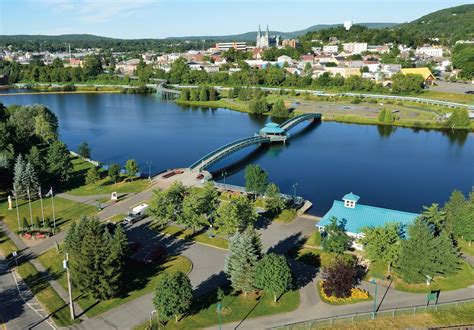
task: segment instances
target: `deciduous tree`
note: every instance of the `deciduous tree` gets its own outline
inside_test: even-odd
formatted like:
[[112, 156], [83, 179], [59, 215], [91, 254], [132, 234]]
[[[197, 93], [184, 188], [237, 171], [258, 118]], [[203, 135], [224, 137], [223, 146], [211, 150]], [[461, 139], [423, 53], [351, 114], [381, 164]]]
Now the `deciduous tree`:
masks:
[[278, 297], [287, 291], [290, 287], [292, 280], [291, 270], [284, 256], [271, 253], [264, 256], [258, 263], [256, 269], [256, 278], [255, 283], [257, 287], [264, 290], [269, 293], [273, 294], [274, 298], [274, 302], [277, 302]]
[[167, 321], [174, 317], [176, 322], [178, 321], [178, 316], [186, 312], [192, 304], [192, 287], [189, 279], [187, 275], [180, 271], [177, 272], [165, 272], [158, 281], [153, 302], [160, 320]]
[[346, 233], [345, 228], [345, 224], [342, 220], [338, 223], [337, 219], [333, 217], [330, 223], [324, 228], [325, 234], [321, 244], [324, 251], [331, 252], [339, 253], [340, 254], [347, 250], [349, 246], [350, 241], [350, 237]]

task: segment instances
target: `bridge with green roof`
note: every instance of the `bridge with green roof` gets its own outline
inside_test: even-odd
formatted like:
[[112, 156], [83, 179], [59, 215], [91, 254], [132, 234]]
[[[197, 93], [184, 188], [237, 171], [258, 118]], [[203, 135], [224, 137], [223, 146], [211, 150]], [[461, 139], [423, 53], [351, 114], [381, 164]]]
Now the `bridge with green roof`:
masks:
[[260, 145], [265, 143], [280, 142], [285, 142], [289, 136], [288, 131], [297, 125], [308, 120], [321, 120], [321, 113], [307, 113], [291, 118], [279, 125], [275, 123], [268, 123], [254, 136], [241, 139], [234, 141], [216, 149], [198, 160], [189, 166], [190, 170], [199, 172], [209, 167], [213, 164], [230, 155], [238, 151], [253, 145]]

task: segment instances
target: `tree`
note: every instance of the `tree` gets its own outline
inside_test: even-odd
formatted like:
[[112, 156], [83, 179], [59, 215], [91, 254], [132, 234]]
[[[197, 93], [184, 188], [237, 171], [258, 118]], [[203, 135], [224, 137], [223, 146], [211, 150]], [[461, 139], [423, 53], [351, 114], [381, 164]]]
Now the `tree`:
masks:
[[192, 301], [192, 287], [189, 279], [187, 275], [180, 271], [175, 272], [165, 272], [158, 281], [153, 302], [157, 312], [161, 320], [166, 321], [170, 320], [174, 315], [176, 323], [178, 320], [178, 315], [185, 313], [191, 305]]
[[443, 209], [439, 209], [439, 205], [435, 203], [433, 203], [430, 207], [423, 206], [424, 210], [421, 215], [426, 222], [434, 226], [435, 229], [437, 233], [441, 232], [444, 228], [445, 223], [446, 219], [446, 213]]
[[379, 112], [378, 119], [381, 122], [385, 122], [385, 118], [387, 110], [385, 108], [381, 108], [383, 109]]
[[56, 116], [53, 112], [43, 105], [32, 105], [33, 109], [36, 114], [34, 118], [35, 120], [35, 135], [39, 137], [43, 142], [47, 143], [51, 143], [57, 140], [58, 136], [58, 120]]
[[27, 230], [30, 226], [26, 218], [27, 217], [23, 217], [22, 222], [22, 228], [23, 230]]
[[201, 87], [203, 88], [200, 88], [199, 97], [199, 101], [207, 101], [209, 100], [208, 93], [207, 89], [205, 87]]
[[292, 280], [291, 270], [284, 256], [271, 253], [264, 256], [258, 263], [256, 269], [256, 276], [255, 281], [256, 287], [264, 290], [269, 293], [272, 293], [274, 297], [274, 302], [277, 302], [277, 298], [287, 291], [290, 287]]
[[393, 114], [390, 110], [386, 110], [384, 120], [385, 123], [393, 123], [395, 120], [395, 118]]
[[278, 99], [273, 105], [272, 107], [271, 114], [274, 117], [289, 117], [289, 112], [284, 103], [282, 99]]
[[422, 93], [424, 84], [424, 79], [421, 75], [417, 74], [407, 74], [405, 75], [401, 73], [398, 73], [392, 76], [392, 91], [397, 94], [398, 94]]
[[87, 172], [85, 181], [87, 185], [95, 185], [100, 179], [100, 175], [98, 170], [96, 166], [92, 166]]
[[458, 190], [454, 190], [451, 195], [449, 199], [445, 204], [443, 208], [445, 213], [445, 217], [446, 223], [444, 227], [447, 233], [449, 234], [453, 233], [457, 237], [462, 236], [458, 233], [462, 232], [462, 228], [464, 224], [464, 218], [468, 204], [465, 197], [462, 192]]
[[183, 209], [183, 202], [186, 193], [186, 189], [181, 182], [175, 182], [171, 187], [166, 190], [162, 190], [158, 189], [153, 191], [152, 199], [150, 204], [149, 213], [153, 217], [155, 221], [162, 225], [167, 223], [169, 221], [174, 221], [181, 220]]
[[338, 256], [333, 264], [330, 265], [323, 268], [322, 275], [323, 279], [322, 288], [324, 292], [328, 296], [333, 296], [339, 298], [346, 298], [351, 296], [351, 291], [359, 281], [356, 261], [352, 260], [346, 260]]
[[274, 215], [278, 214], [285, 206], [285, 202], [283, 198], [281, 196], [280, 191], [277, 185], [272, 183], [268, 185], [265, 195], [265, 206], [267, 210], [268, 211]]
[[182, 205], [182, 215], [178, 218], [178, 222], [184, 225], [193, 229], [193, 234], [195, 233], [196, 227], [200, 227], [208, 224], [208, 220], [206, 212], [206, 202], [203, 197], [203, 194], [199, 191], [194, 190], [190, 190], [190, 192], [184, 197]]
[[86, 159], [90, 159], [91, 155], [91, 149], [88, 144], [87, 141], [84, 141], [79, 145], [78, 150], [78, 154], [82, 157]]
[[460, 129], [469, 129], [471, 124], [468, 111], [466, 108], [457, 108], [456, 110], [455, 108], [446, 122], [447, 127], [451, 128]]
[[72, 168], [72, 164], [70, 159], [69, 152], [66, 146], [63, 142], [57, 141], [51, 145], [49, 149], [46, 157], [48, 166], [48, 172], [59, 182], [64, 184], [69, 180], [71, 173]]
[[179, 100], [184, 101], [189, 101], [190, 97], [190, 93], [189, 89], [185, 88], [183, 89], [181, 89], [181, 94], [180, 92]]
[[452, 56], [453, 62], [453, 66], [456, 68], [461, 69], [460, 77], [469, 80], [474, 77], [474, 46], [468, 44], [464, 45], [460, 44], [454, 47]]
[[103, 72], [102, 65], [99, 56], [95, 55], [88, 55], [84, 58], [83, 65], [83, 71], [86, 78], [87, 79], [94, 78], [98, 75]]
[[21, 154], [20, 153], [17, 157], [14, 168], [14, 172], [13, 187], [16, 195], [21, 198], [25, 198], [27, 197], [26, 192], [27, 187], [25, 186], [24, 175], [26, 164]]
[[44, 168], [43, 158], [39, 150], [36, 146], [32, 146], [30, 150], [28, 155], [26, 157], [27, 162], [31, 163], [34, 169], [37, 174], [41, 174], [45, 169]]
[[137, 175], [139, 171], [139, 168], [137, 162], [133, 159], [128, 159], [125, 166], [125, 171], [126, 169], [128, 179], [133, 180]]
[[229, 254], [226, 259], [225, 266], [225, 272], [229, 278], [234, 289], [235, 290], [244, 292], [245, 296], [249, 292], [255, 289], [255, 280], [257, 264], [261, 254], [261, 242], [259, 237], [255, 230], [249, 227], [244, 232], [238, 232], [231, 237], [229, 241]]
[[97, 218], [83, 216], [80, 221], [71, 225], [67, 233], [65, 240], [65, 246], [66, 250], [69, 254], [71, 273], [73, 282], [79, 291], [96, 299], [103, 300], [112, 298], [117, 296], [121, 287], [123, 286], [123, 276], [125, 255], [127, 246], [127, 239], [121, 228], [117, 227], [113, 235], [107, 231]]
[[334, 216], [331, 220], [330, 224], [325, 227], [325, 236], [321, 244], [324, 251], [330, 252], [334, 252], [340, 254], [347, 250], [350, 242], [350, 237], [346, 234], [345, 227], [345, 222], [340, 220], [339, 224], [337, 220]]
[[461, 238], [469, 242], [469, 246], [471, 246], [471, 243], [474, 239], [474, 193], [471, 193], [468, 200], [458, 209], [453, 220], [453, 234], [457, 237]]
[[29, 193], [31, 199], [36, 199], [39, 186], [38, 179], [36, 175], [36, 173], [33, 166], [28, 162], [25, 167], [23, 174], [22, 181], [23, 179], [23, 185], [27, 190], [27, 194]]
[[258, 114], [262, 114], [268, 111], [268, 105], [265, 96], [256, 96], [250, 101], [249, 105], [249, 109], [251, 113]]
[[392, 222], [384, 224], [384, 226], [376, 227], [366, 227], [361, 230], [364, 236], [359, 242], [364, 245], [364, 249], [367, 253], [367, 257], [372, 261], [382, 261], [388, 263], [388, 272], [390, 273], [392, 264], [396, 262], [400, 254], [401, 246], [401, 240], [403, 236], [403, 230], [400, 223]]
[[259, 165], [251, 164], [246, 167], [245, 172], [245, 176], [246, 186], [247, 192], [253, 192], [256, 197], [264, 194], [267, 188], [268, 184], [268, 176], [267, 172], [262, 169]]
[[108, 175], [113, 182], [116, 183], [120, 177], [120, 169], [121, 169], [120, 165], [116, 163], [113, 163], [109, 166], [108, 171]]
[[221, 233], [231, 235], [239, 231], [245, 230], [247, 228], [253, 226], [257, 218], [253, 205], [246, 197], [241, 196], [226, 203], [221, 203], [216, 213], [215, 225]]
[[435, 237], [435, 232], [430, 224], [421, 217], [419, 217], [413, 223], [409, 225], [407, 230], [408, 238], [402, 242], [402, 246], [400, 256], [396, 264], [396, 268], [403, 279], [409, 283], [419, 283], [438, 275], [444, 276], [452, 274], [456, 272], [459, 262], [459, 255], [453, 243], [444, 232]]
[[209, 92], [209, 101], [216, 101], [218, 98], [217, 92], [215, 88], [214, 87], [210, 87]]

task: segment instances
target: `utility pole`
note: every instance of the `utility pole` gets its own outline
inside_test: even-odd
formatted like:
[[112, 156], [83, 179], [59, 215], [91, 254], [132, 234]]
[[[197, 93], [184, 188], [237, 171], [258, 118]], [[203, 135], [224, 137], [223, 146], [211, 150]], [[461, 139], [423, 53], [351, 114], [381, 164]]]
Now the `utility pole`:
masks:
[[74, 320], [75, 318], [74, 306], [73, 302], [72, 293], [72, 288], [71, 283], [69, 266], [68, 253], [66, 253], [66, 258], [67, 259], [63, 260], [63, 268], [66, 269], [68, 285], [69, 297], [70, 312], [71, 320]]

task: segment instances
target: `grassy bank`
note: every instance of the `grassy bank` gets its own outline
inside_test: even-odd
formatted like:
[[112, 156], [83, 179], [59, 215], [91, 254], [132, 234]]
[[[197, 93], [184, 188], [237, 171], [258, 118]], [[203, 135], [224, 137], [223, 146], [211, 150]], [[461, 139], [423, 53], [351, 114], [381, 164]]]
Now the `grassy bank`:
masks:
[[[188, 273], [192, 270], [192, 263], [188, 258], [181, 256], [170, 256], [161, 264], [146, 265], [142, 263], [134, 261], [130, 261], [125, 268], [124, 278], [121, 295], [117, 298], [111, 299], [104, 301], [97, 301], [92, 298], [83, 296], [81, 293], [73, 290], [73, 294], [74, 298], [85, 311], [88, 317], [94, 317], [116, 307], [132, 300], [136, 299], [145, 294], [154, 292], [158, 281], [164, 272], [180, 271]], [[62, 266], [62, 254], [55, 249], [51, 249], [37, 258], [43, 265], [49, 273], [55, 274], [59, 283], [67, 290], [67, 284], [66, 275]]]
[[234, 100], [226, 99], [222, 99], [215, 101], [188, 101], [176, 100], [176, 104], [186, 106], [197, 107], [220, 108], [224, 108], [241, 112], [250, 113], [249, 108], [247, 103]]
[[25, 262], [17, 267], [17, 272], [23, 279], [35, 296], [51, 316], [56, 325], [60, 327], [65, 327], [74, 324], [75, 322], [71, 320], [68, 306], [50, 285], [44, 274], [39, 273], [33, 265], [29, 262]]

